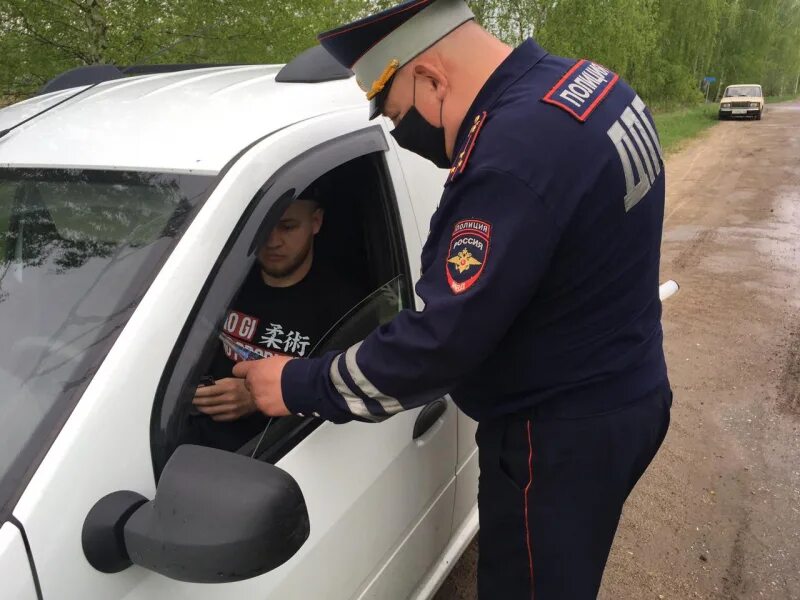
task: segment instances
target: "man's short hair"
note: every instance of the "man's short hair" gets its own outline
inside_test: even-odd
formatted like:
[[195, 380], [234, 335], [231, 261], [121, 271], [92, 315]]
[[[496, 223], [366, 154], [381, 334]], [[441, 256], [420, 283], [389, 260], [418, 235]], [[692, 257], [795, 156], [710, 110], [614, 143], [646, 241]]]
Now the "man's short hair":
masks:
[[330, 190], [330, 181], [327, 175], [323, 175], [312, 183], [296, 197], [296, 200], [301, 200], [313, 202], [317, 208], [324, 208], [325, 204], [325, 199], [329, 196]]

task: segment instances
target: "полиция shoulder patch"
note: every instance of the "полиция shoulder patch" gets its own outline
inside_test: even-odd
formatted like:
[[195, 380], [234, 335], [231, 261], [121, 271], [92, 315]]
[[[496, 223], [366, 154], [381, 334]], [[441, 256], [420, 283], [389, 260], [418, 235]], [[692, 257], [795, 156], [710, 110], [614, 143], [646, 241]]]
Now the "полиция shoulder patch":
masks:
[[579, 60], [542, 99], [543, 102], [556, 106], [564, 110], [581, 122], [585, 122], [618, 82], [619, 76], [602, 66], [587, 60]]

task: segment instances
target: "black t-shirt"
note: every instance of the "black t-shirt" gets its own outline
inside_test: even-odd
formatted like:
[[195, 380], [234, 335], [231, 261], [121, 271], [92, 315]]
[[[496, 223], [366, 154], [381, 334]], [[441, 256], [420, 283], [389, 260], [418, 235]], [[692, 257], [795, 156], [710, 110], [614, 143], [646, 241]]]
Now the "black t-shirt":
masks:
[[[280, 355], [302, 358], [307, 357], [329, 329], [366, 295], [356, 286], [316, 263], [307, 276], [295, 285], [284, 288], [272, 287], [264, 283], [258, 265], [252, 271], [228, 311], [221, 330], [253, 352], [265, 357]], [[195, 417], [194, 429], [199, 444], [235, 451], [258, 434], [266, 426], [267, 418], [259, 413], [234, 422], [219, 423], [204, 415]], [[241, 359], [221, 344], [208, 373], [216, 380], [232, 377], [233, 366]]]

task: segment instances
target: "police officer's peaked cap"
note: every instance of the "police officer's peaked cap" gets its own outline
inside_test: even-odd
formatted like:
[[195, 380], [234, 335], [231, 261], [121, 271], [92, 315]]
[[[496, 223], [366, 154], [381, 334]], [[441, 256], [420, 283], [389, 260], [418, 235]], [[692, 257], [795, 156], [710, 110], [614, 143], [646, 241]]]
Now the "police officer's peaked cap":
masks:
[[318, 36], [320, 43], [338, 62], [354, 71], [359, 85], [371, 102], [370, 118], [375, 118], [380, 112], [392, 78], [399, 69], [447, 35], [466, 22], [475, 18], [464, 0], [411, 0], [388, 10], [323, 33]]

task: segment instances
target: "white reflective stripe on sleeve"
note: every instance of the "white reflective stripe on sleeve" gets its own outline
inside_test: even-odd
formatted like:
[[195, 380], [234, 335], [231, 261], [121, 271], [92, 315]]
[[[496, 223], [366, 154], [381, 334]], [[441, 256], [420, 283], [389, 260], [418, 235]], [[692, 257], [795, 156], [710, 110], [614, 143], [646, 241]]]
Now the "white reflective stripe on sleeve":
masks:
[[346, 367], [355, 384], [370, 398], [378, 402], [388, 415], [395, 415], [405, 410], [401, 403], [396, 399], [381, 392], [363, 373], [357, 363], [357, 353], [363, 343], [359, 343], [347, 350], [345, 354], [346, 363]]
[[343, 397], [351, 413], [359, 417], [376, 422], [382, 420], [369, 412], [363, 400], [352, 391], [344, 380], [339, 372], [339, 366], [342, 356], [341, 354], [335, 358], [331, 364], [330, 373], [331, 380], [338, 393]]

